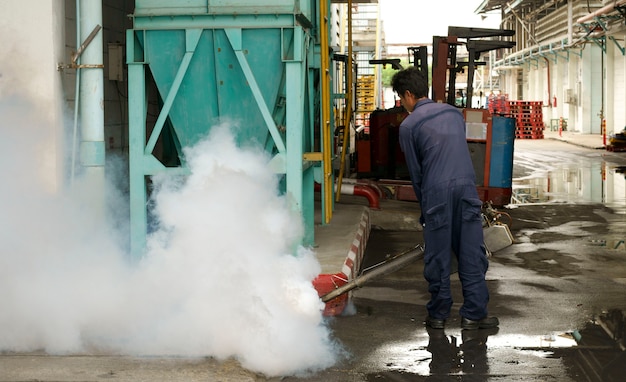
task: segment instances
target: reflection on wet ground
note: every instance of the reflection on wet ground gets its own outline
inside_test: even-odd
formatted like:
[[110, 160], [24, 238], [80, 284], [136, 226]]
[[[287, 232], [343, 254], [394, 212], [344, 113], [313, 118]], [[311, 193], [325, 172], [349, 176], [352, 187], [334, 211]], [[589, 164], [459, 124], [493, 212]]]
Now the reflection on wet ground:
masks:
[[[511, 376], [510, 367], [523, 367], [529, 363], [537, 368], [537, 359], [543, 359], [547, 362], [559, 361], [563, 366], [568, 377], [573, 381], [623, 381], [624, 363], [626, 359], [623, 334], [624, 318], [621, 311], [615, 311], [589, 321], [582, 329], [548, 334], [538, 337], [519, 335], [498, 335], [499, 329], [450, 331], [427, 328], [427, 337], [420, 337], [418, 341], [412, 340], [385, 345], [381, 347], [373, 358], [383, 357], [387, 360], [386, 370], [368, 375], [366, 381], [416, 381], [429, 380], [452, 381], [471, 381], [506, 380]], [[515, 380], [544, 380], [548, 376], [534, 374], [532, 368], [521, 371], [517, 370]], [[496, 361], [492, 357], [501, 357], [505, 359]], [[527, 378], [519, 379], [521, 375]]]
[[571, 152], [547, 151], [540, 152], [531, 150], [515, 152], [514, 165], [517, 173], [522, 175], [513, 180], [513, 187], [512, 204], [555, 202], [570, 203], [602, 203], [611, 207], [626, 208], [626, 168], [623, 164], [623, 158], [615, 157], [606, 157], [595, 151], [584, 150]]
[[615, 167], [605, 162], [586, 163], [584, 167], [576, 166], [559, 166], [544, 172], [536, 172], [526, 177], [514, 180], [513, 189], [512, 204], [518, 204], [554, 202], [571, 203], [603, 203], [609, 206], [621, 207], [626, 206], [626, 180], [623, 167]]
[[497, 334], [498, 328], [483, 330], [462, 331], [460, 335], [449, 334], [444, 330], [427, 328], [428, 336], [419, 344], [409, 342], [390, 345], [380, 349], [381, 352], [398, 355], [387, 364], [389, 371], [425, 376], [471, 375], [489, 375], [489, 366], [487, 354], [487, 341], [489, 336]]
[[[514, 245], [493, 255], [488, 280], [492, 294], [492, 313], [502, 318], [499, 333], [467, 333], [461, 330], [458, 318], [454, 318], [444, 330], [432, 331], [425, 329], [418, 318], [414, 320], [417, 327], [396, 340], [381, 342], [363, 362], [377, 370], [363, 375], [369, 381], [622, 381], [626, 359], [624, 344], [626, 320], [620, 311], [598, 314], [608, 307], [617, 306], [626, 311], [623, 301], [624, 269], [623, 244], [607, 238], [624, 236], [624, 216], [615, 213], [601, 204], [545, 203], [512, 207], [508, 210], [515, 239]], [[380, 300], [386, 310], [392, 311], [392, 301], [410, 312], [422, 312], [428, 297], [422, 280], [419, 265], [416, 269], [395, 273], [371, 284], [357, 295], [357, 310], [376, 316], [376, 303]], [[370, 264], [413, 244], [420, 238], [415, 232], [376, 230], [371, 231], [364, 264]], [[458, 291], [461, 285], [453, 278], [453, 289]], [[454, 301], [463, 301], [459, 293]]]

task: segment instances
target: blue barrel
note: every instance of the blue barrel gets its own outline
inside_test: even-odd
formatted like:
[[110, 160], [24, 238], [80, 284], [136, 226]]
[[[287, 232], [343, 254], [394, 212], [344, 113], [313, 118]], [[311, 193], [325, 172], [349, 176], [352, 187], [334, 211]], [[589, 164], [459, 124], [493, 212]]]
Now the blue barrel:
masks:
[[491, 158], [489, 166], [489, 187], [506, 188], [512, 187], [513, 162], [514, 152], [515, 130], [515, 119], [513, 118], [498, 116], [493, 116], [492, 123]]

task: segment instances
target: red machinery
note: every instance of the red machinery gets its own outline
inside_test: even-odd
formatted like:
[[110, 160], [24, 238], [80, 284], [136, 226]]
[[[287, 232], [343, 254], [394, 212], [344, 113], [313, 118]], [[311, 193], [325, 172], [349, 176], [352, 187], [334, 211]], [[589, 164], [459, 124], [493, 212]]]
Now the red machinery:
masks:
[[[369, 134], [359, 134], [356, 141], [356, 172], [358, 177], [376, 180], [384, 190], [388, 190], [387, 196], [399, 200], [416, 200], [411, 184], [404, 157], [398, 142], [398, 128], [407, 114], [403, 107], [397, 106], [390, 109], [373, 111], [369, 116]], [[432, 99], [437, 102], [446, 102], [455, 106], [456, 98], [456, 75], [467, 67], [467, 97], [461, 106], [472, 105], [473, 81], [475, 66], [485, 64], [476, 61], [482, 53], [490, 50], [515, 46], [515, 42], [496, 40], [472, 40], [476, 38], [507, 36], [512, 36], [515, 32], [511, 30], [453, 27], [449, 27], [449, 37], [433, 37], [432, 88]], [[481, 129], [482, 136], [468, 135], [468, 144], [476, 172], [478, 193], [485, 202], [490, 201], [496, 206], [501, 206], [509, 203], [511, 194], [510, 175], [512, 168], [512, 141], [509, 137], [511, 128], [510, 121], [497, 121], [495, 135], [500, 140], [497, 145], [492, 144], [494, 133], [493, 119], [487, 110], [466, 108], [463, 112], [470, 127]], [[427, 47], [409, 47], [409, 62], [428, 75], [427, 56]], [[465, 44], [469, 54], [468, 61], [457, 62], [457, 46], [461, 44]], [[371, 60], [373, 64], [393, 64], [395, 68], [400, 68], [396, 59], [393, 63], [382, 60]], [[467, 42], [459, 42], [460, 37]]]

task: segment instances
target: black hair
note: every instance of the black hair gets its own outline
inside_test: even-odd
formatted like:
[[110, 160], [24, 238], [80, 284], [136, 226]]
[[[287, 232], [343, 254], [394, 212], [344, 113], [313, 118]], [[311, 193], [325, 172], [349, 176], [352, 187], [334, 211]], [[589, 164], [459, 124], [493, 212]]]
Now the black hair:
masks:
[[420, 69], [416, 67], [410, 67], [405, 69], [401, 70], [394, 74], [391, 82], [393, 90], [400, 95], [403, 95], [407, 90], [417, 98], [428, 97], [428, 79]]

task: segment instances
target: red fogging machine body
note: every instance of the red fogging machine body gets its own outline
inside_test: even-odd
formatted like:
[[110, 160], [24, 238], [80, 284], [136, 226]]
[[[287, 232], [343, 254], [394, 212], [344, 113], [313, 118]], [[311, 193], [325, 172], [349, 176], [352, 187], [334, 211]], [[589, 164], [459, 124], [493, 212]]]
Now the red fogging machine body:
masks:
[[345, 307], [348, 301], [348, 292], [352, 290], [360, 287], [371, 280], [388, 274], [396, 271], [418, 260], [423, 258], [424, 250], [422, 245], [419, 244], [388, 259], [369, 271], [356, 277], [348, 281], [343, 273], [331, 274], [321, 274], [312, 282], [321, 299], [326, 305], [323, 313], [326, 317], [341, 314]]
[[344, 273], [336, 273], [334, 274], [319, 274], [313, 281], [313, 286], [317, 291], [319, 296], [325, 303], [325, 307], [323, 313], [324, 316], [335, 316], [341, 314], [345, 308], [348, 302], [348, 294], [346, 293], [340, 295], [328, 301], [324, 301], [324, 296], [345, 285], [349, 282]]

